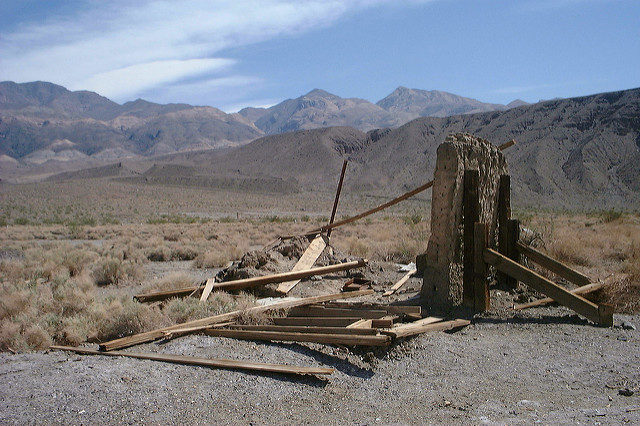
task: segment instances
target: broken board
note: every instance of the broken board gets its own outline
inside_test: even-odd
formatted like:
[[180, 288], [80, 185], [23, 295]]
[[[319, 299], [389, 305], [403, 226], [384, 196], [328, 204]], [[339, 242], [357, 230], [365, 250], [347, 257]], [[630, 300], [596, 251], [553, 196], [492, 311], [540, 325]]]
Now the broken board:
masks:
[[[292, 272], [302, 270], [310, 269], [315, 263], [326, 247], [327, 246], [327, 242], [322, 234], [318, 234], [310, 244], [292, 269]], [[284, 282], [279, 285], [276, 290], [279, 293], [286, 294], [298, 284], [302, 280], [299, 279], [295, 280]]]

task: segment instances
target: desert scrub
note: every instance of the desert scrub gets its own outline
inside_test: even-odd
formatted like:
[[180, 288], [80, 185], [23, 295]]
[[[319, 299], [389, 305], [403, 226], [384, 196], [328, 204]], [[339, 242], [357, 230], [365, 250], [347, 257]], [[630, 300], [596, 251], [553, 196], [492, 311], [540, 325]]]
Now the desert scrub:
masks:
[[230, 260], [228, 254], [221, 250], [209, 250], [199, 254], [194, 260], [193, 265], [196, 268], [217, 268], [226, 266]]
[[143, 273], [141, 267], [138, 263], [129, 260], [125, 260], [115, 257], [110, 256], [100, 259], [94, 266], [92, 272], [92, 276], [96, 284], [101, 286], [121, 283], [127, 280], [131, 280], [140, 279]]
[[[213, 292], [205, 303], [200, 302], [199, 298], [188, 297], [186, 298], [174, 298], [169, 300], [165, 305], [162, 312], [174, 323], [180, 323], [192, 320], [239, 310], [245, 311], [249, 308], [255, 306], [255, 297], [243, 292], [235, 296], [225, 292]], [[248, 313], [243, 313], [246, 320], [250, 321], [254, 318]], [[255, 315], [256, 318], [260, 316]]]
[[193, 277], [183, 272], [172, 272], [163, 277], [160, 278], [153, 281], [149, 284], [143, 287], [140, 293], [148, 293], [158, 291], [163, 291], [179, 289], [196, 286], [197, 282]]

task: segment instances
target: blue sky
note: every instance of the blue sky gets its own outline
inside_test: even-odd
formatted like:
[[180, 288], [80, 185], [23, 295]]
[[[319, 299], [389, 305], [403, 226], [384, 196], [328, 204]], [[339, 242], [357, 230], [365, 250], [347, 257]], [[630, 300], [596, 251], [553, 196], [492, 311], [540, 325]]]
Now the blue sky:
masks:
[[158, 102], [181, 102], [218, 107], [229, 112], [244, 106], [268, 106], [319, 87], [343, 97], [359, 97], [375, 102], [399, 86], [433, 90], [443, 90], [489, 102], [506, 103], [518, 97], [530, 102], [557, 97], [567, 97], [640, 87], [640, 1], [634, 0], [306, 0], [184, 0], [180, 1], [2, 0], [0, 7], [0, 80], [26, 81], [47, 80], [75, 90], [93, 90], [121, 103], [139, 97]]

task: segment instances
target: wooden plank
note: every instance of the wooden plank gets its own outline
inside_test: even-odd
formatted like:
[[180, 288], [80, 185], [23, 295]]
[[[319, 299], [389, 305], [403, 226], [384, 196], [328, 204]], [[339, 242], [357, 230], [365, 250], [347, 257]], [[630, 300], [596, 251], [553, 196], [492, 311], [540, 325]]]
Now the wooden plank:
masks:
[[575, 294], [545, 278], [531, 270], [521, 265], [493, 250], [487, 248], [484, 253], [485, 261], [536, 290], [550, 297], [557, 302], [573, 310], [579, 314], [598, 324], [605, 326], [609, 326], [613, 324], [613, 317], [606, 308], [602, 308], [579, 295]]
[[[269, 275], [240, 280], [230, 281], [222, 283], [214, 283], [212, 288], [229, 290], [273, 283], [278, 283], [297, 279], [306, 278], [310, 276], [336, 272], [349, 269], [363, 267], [368, 263], [364, 258], [357, 261], [350, 262], [318, 268]], [[205, 285], [179, 289], [135, 295], [133, 299], [142, 302], [150, 302], [169, 299], [175, 297], [185, 297], [200, 290], [204, 290]]]
[[[324, 226], [318, 229], [313, 230], [306, 234], [307, 235], [325, 231], [356, 221], [363, 218], [399, 203], [432, 187], [434, 181], [430, 181], [421, 186], [398, 197], [390, 201], [357, 215], [329, 225]], [[501, 151], [515, 145], [516, 141], [512, 139], [496, 148]]]
[[488, 276], [488, 268], [483, 256], [485, 248], [487, 247], [488, 235], [488, 225], [481, 223], [476, 223], [474, 227], [474, 251], [473, 255], [474, 263], [474, 310], [477, 312], [487, 312], [490, 308], [490, 302]]
[[354, 346], [358, 345], [367, 346], [387, 346], [390, 342], [389, 336], [383, 335], [358, 335], [336, 334], [302, 333], [262, 331], [219, 329], [210, 329], [203, 332], [210, 336], [231, 338], [247, 340], [286, 341], [301, 342], [310, 342], [328, 344]]
[[231, 325], [236, 323], [234, 322], [224, 322], [219, 324], [203, 326], [193, 327], [188, 327], [180, 329], [169, 331], [163, 334], [163, 340], [169, 340], [186, 335], [196, 333], [208, 328], [215, 327], [221, 327]]
[[215, 278], [211, 278], [207, 280], [199, 301], [203, 302], [207, 300], [213, 288], [213, 286], [215, 282]]
[[327, 302], [322, 305], [309, 305], [312, 306], [323, 306], [329, 308], [361, 309], [384, 310], [391, 314], [399, 314], [416, 315], [420, 316], [422, 312], [421, 310], [421, 306], [407, 305], [393, 305], [381, 303], [367, 302], [357, 302], [335, 301]]
[[[298, 261], [291, 270], [291, 272], [309, 269], [313, 266], [324, 250], [326, 248], [327, 242], [322, 234], [318, 234], [306, 249]], [[278, 293], [285, 294], [292, 290], [301, 280], [297, 278], [296, 280], [288, 281], [280, 283], [276, 290]]]
[[372, 329], [372, 320], [370, 319], [361, 319], [345, 327], [348, 329]]
[[372, 327], [375, 328], [387, 328], [392, 327], [394, 322], [398, 319], [398, 316], [390, 315], [389, 316], [377, 319], [372, 319]]
[[584, 286], [591, 283], [591, 279], [585, 275], [569, 267], [564, 264], [529, 246], [519, 242], [516, 242], [516, 247], [519, 252], [535, 263], [549, 270], [558, 276], [563, 278], [579, 286]]
[[393, 294], [405, 284], [411, 277], [412, 276], [418, 272], [415, 269], [408, 272], [397, 282], [388, 290], [384, 293], [383, 292], [383, 296], [389, 296]]
[[[607, 284], [604, 282], [600, 282], [596, 283], [593, 283], [570, 290], [569, 291], [574, 294], [583, 295], [591, 293], [603, 288]], [[529, 308], [533, 307], [542, 306], [554, 303], [554, 300], [551, 298], [538, 299], [538, 300], [527, 303], [516, 305], [512, 308], [515, 310], [520, 310]]]
[[299, 367], [281, 364], [271, 364], [242, 361], [226, 359], [209, 359], [186, 356], [167, 354], [138, 353], [114, 351], [112, 352], [105, 352], [76, 347], [58, 346], [51, 346], [50, 349], [54, 350], [71, 351], [79, 354], [92, 355], [118, 356], [180, 364], [193, 365], [225, 369], [268, 372], [275, 373], [302, 375], [328, 375], [336, 371], [332, 368], [304, 367]]
[[100, 349], [104, 351], [114, 350], [135, 345], [140, 343], [149, 342], [163, 337], [167, 331], [177, 330], [189, 327], [195, 327], [205, 325], [209, 325], [236, 320], [241, 315], [248, 313], [259, 313], [290, 308], [339, 299], [343, 299], [369, 295], [373, 293], [372, 289], [352, 292], [331, 294], [322, 296], [311, 297], [295, 300], [289, 300], [269, 305], [256, 306], [245, 310], [239, 310], [223, 314], [208, 317], [150, 331], [114, 340], [100, 344]]
[[338, 327], [327, 327], [305, 326], [292, 326], [270, 325], [232, 325], [227, 328], [241, 330], [266, 331], [303, 333], [324, 334], [337, 334], [360, 335], [377, 335], [379, 331], [370, 327], [360, 328]]
[[465, 170], [463, 177], [463, 305], [469, 308], [474, 308], [475, 300], [474, 243], [474, 229], [475, 223], [479, 221], [479, 192], [478, 188], [479, 182], [479, 170]]
[[[343, 162], [343, 164], [339, 180], [335, 198], [329, 223], [329, 225], [333, 224], [334, 222], [340, 196], [343, 184], [346, 169], [348, 162], [347, 158]], [[330, 237], [332, 229], [327, 230], [327, 237]]]
[[149, 302], [153, 302], [160, 301], [176, 297], [187, 297], [196, 292], [204, 288], [204, 286], [197, 286], [195, 287], [190, 287], [149, 293], [139, 294], [134, 296], [133, 299], [141, 303]]
[[[340, 327], [345, 327], [361, 319], [362, 318], [346, 317], [330, 317], [332, 318], [324, 317], [283, 317], [279, 318], [272, 318], [271, 320], [275, 325], [292, 326], [317, 326]], [[392, 323], [392, 321], [387, 321], [388, 325]]]
[[304, 307], [293, 308], [288, 313], [288, 317], [354, 317], [364, 319], [371, 319], [386, 317], [389, 313], [385, 310], [348, 309], [338, 308], [329, 308], [314, 306], [302, 306]]
[[[513, 261], [517, 263], [521, 263], [521, 257], [519, 252], [516, 246], [519, 239], [520, 233], [520, 224], [519, 220], [515, 219], [511, 219], [507, 221], [507, 254], [506, 256], [513, 260]], [[518, 286], [518, 280], [512, 277], [508, 276], [507, 283], [508, 288], [516, 289]]]
[[427, 332], [440, 331], [448, 330], [466, 326], [470, 324], [470, 321], [462, 319], [458, 319], [450, 321], [442, 321], [442, 318], [432, 317], [427, 317], [422, 320], [411, 323], [398, 325], [388, 330], [381, 330], [381, 333], [387, 334], [395, 338], [401, 338], [415, 335]]
[[224, 282], [214, 284], [214, 289], [221, 290], [236, 290], [259, 286], [268, 284], [285, 282], [298, 279], [307, 278], [316, 275], [322, 275], [367, 266], [367, 259], [359, 259], [359, 260], [310, 269], [282, 273]]
[[[498, 251], [509, 258], [508, 243], [508, 222], [511, 218], [510, 184], [510, 175], [501, 175], [499, 179], [497, 210], [498, 234]], [[511, 288], [517, 284], [507, 275], [501, 272], [497, 272], [497, 282], [500, 288]]]

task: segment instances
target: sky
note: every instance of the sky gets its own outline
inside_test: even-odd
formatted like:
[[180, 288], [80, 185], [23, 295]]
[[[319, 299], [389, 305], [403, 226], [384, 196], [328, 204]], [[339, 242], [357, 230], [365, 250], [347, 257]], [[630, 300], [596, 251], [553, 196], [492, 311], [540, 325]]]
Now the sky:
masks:
[[214, 106], [230, 113], [246, 106], [269, 106], [319, 88], [340, 96], [378, 101], [399, 86], [429, 90], [442, 90], [484, 101], [505, 104], [517, 98], [530, 102], [640, 87], [640, 0], [182, 0], [178, 1], [136, 0], [1, 0], [0, 5], [0, 81], [49, 81], [74, 90], [92, 90], [120, 103], [140, 98], [162, 103], [176, 102]]

